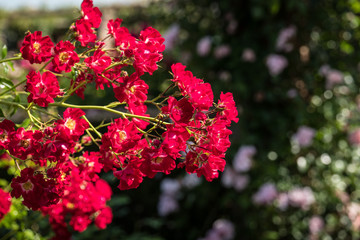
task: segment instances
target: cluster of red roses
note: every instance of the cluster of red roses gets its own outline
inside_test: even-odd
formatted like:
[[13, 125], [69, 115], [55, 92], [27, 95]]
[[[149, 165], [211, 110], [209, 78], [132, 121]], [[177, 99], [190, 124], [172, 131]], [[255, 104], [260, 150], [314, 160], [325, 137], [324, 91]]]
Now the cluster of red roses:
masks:
[[[168, 174], [177, 167], [184, 167], [188, 173], [196, 173], [210, 181], [218, 177], [219, 171], [223, 171], [225, 166], [225, 153], [230, 145], [229, 136], [231, 132], [228, 128], [233, 120], [237, 123], [237, 110], [231, 93], [221, 94], [218, 103], [213, 102], [214, 97], [210, 84], [197, 78], [180, 63], [172, 65], [173, 79], [172, 87], [180, 89], [176, 97], [166, 95], [166, 91], [154, 100], [147, 101], [148, 86], [140, 77], [145, 73], [151, 74], [158, 68], [157, 64], [162, 58], [161, 52], [165, 50], [164, 40], [158, 31], [150, 27], [142, 31], [137, 38], [130, 34], [128, 29], [121, 26], [122, 19], [108, 21], [108, 38], [114, 38], [115, 48], [105, 49], [103, 40], [96, 40], [95, 29], [101, 24], [101, 13], [97, 7], [93, 7], [92, 0], [84, 0], [81, 6], [82, 17], [70, 28], [73, 32], [74, 41], [60, 41], [55, 47], [50, 38], [37, 31], [26, 35], [21, 48], [22, 58], [32, 63], [46, 63], [42, 72], [31, 71], [27, 76], [26, 87], [29, 105], [25, 110], [30, 111], [34, 104], [41, 107], [54, 106], [69, 107], [64, 101], [75, 93], [84, 99], [84, 91], [88, 83], [94, 82], [97, 88], [112, 87], [119, 104], [126, 104], [127, 113], [118, 111], [111, 105], [102, 108], [123, 115], [109, 124], [106, 133], [101, 134], [87, 121], [81, 105], [74, 105], [63, 112], [63, 118], [40, 124], [38, 119], [31, 119], [34, 123], [29, 129], [17, 128], [10, 120], [3, 120], [0, 124], [0, 149], [5, 149], [17, 164], [27, 163], [26, 167], [22, 169], [19, 176], [13, 179], [11, 195], [16, 198], [23, 197], [23, 204], [34, 210], [39, 209], [50, 217], [50, 222], [59, 239], [70, 238], [64, 216], [71, 215], [70, 225], [77, 231], [84, 231], [93, 219], [99, 228], [105, 228], [112, 218], [111, 209], [105, 205], [112, 193], [109, 186], [96, 175], [103, 170], [113, 172], [120, 182], [118, 187], [122, 190], [138, 187], [144, 177], [152, 178], [159, 172]], [[65, 91], [60, 90], [57, 76], [72, 71], [71, 86]], [[84, 152], [83, 148], [89, 141], [89, 137], [96, 144], [101, 141], [99, 152]], [[146, 102], [154, 105], [161, 111], [155, 118], [146, 114], [147, 109]], [[85, 131], [90, 134], [89, 130], [96, 133], [100, 139], [96, 140], [93, 136], [83, 136]], [[55, 106], [54, 100], [57, 96], [64, 98]], [[128, 73], [129, 66], [134, 68], [133, 74]]]
[[5, 191], [0, 188], [0, 220], [9, 212], [11, 204], [11, 197], [9, 193]]

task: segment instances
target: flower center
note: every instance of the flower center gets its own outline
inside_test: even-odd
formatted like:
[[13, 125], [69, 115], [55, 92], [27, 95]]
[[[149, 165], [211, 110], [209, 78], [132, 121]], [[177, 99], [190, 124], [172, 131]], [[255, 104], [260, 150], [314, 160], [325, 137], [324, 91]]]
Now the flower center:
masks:
[[3, 142], [7, 140], [7, 136], [4, 132], [3, 134], [0, 134], [0, 141]]
[[64, 64], [68, 61], [69, 57], [69, 53], [65, 52], [61, 52], [59, 56], [59, 59], [62, 64]]
[[74, 209], [75, 205], [74, 204], [69, 202], [69, 203], [66, 204], [66, 208], [72, 210], [70, 209]]
[[33, 189], [33, 183], [32, 185], [31, 181], [28, 180], [28, 181], [22, 184], [22, 188], [26, 191], [29, 191]]
[[76, 121], [70, 118], [66, 121], [65, 126], [67, 127], [71, 130], [74, 130], [76, 125]]
[[41, 50], [41, 48], [40, 50], [41, 44], [37, 42], [35, 42], [34, 44], [33, 42], [34, 53], [39, 54]]
[[132, 93], [134, 93], [136, 88], [134, 87], [136, 86], [134, 86], [130, 87], [131, 94]]
[[20, 143], [22, 147], [26, 148], [29, 147], [30, 143], [29, 144], [29, 140], [25, 139], [22, 139]]
[[119, 131], [118, 133], [120, 142], [121, 141], [122, 141], [126, 139], [127, 137], [127, 136], [126, 132], [122, 130], [123, 131]]
[[164, 158], [158, 157], [155, 158], [151, 161], [156, 164], [158, 164], [162, 163], [163, 159]]

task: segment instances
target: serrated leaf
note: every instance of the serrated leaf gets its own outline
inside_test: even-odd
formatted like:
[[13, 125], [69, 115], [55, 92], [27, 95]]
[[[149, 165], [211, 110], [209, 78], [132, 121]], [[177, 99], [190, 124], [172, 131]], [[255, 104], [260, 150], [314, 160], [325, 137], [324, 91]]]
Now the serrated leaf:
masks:
[[5, 44], [2, 48], [1, 53], [1, 57], [2, 59], [6, 58], [7, 54], [7, 47]]

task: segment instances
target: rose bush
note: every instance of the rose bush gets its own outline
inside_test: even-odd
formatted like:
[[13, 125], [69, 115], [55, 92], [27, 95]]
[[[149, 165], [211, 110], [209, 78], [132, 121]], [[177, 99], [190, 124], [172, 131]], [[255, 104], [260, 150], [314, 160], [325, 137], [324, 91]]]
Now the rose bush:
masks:
[[[211, 85], [196, 77], [180, 63], [173, 64], [171, 68], [171, 78], [165, 91], [152, 99], [148, 99], [148, 84], [141, 79], [144, 74], [153, 75], [163, 57], [162, 53], [165, 49], [164, 39], [156, 29], [147, 26], [138, 36], [132, 35], [126, 27], [122, 26], [122, 19], [109, 20], [107, 24], [108, 31], [105, 39], [97, 39], [96, 30], [100, 25], [102, 13], [98, 8], [93, 6], [92, 0], [84, 0], [81, 5], [81, 15], [69, 28], [68, 39], [53, 43], [49, 36], [43, 36], [42, 31], [27, 32], [20, 48], [20, 54], [6, 59], [6, 50], [0, 61], [5, 68], [11, 67], [11, 62], [21, 60], [34, 64], [39, 64], [37, 69], [29, 72], [25, 79], [15, 84], [4, 77], [0, 78], [2, 84], [7, 84], [0, 92], [1, 115], [3, 119], [0, 123], [0, 149], [10, 165], [14, 161], [15, 175], [6, 189], [12, 197], [23, 199], [21, 204], [48, 217], [55, 235], [52, 239], [70, 239], [72, 235], [69, 226], [76, 231], [83, 232], [93, 221], [98, 228], [103, 229], [112, 221], [113, 213], [107, 203], [111, 199], [112, 191], [108, 183], [98, 176], [102, 171], [111, 172], [119, 180], [118, 187], [121, 191], [139, 187], [145, 177], [154, 178], [157, 173], [170, 174], [175, 168], [185, 168], [186, 172], [204, 176], [207, 181], [213, 181], [225, 167], [225, 154], [230, 145], [229, 139], [231, 122], [238, 122], [237, 109], [231, 93], [221, 93], [219, 100], [215, 103]], [[93, 87], [100, 91], [105, 88], [112, 88], [116, 100], [105, 105], [96, 105], [72, 104], [67, 101], [73, 95], [78, 95], [85, 103], [84, 90]], [[95, 125], [89, 121], [84, 110], [93, 109], [116, 114], [118, 118]], [[28, 117], [24, 122], [17, 125], [7, 119], [19, 110], [25, 111]], [[9, 211], [9, 197], [5, 191], [0, 200], [4, 203], [1, 217]], [[107, 47], [104, 41], [108, 39], [114, 40], [114, 47]], [[154, 116], [147, 113], [148, 105], [156, 109]], [[19, 91], [19, 86], [25, 86], [25, 91]], [[53, 109], [65, 109], [61, 114]]]

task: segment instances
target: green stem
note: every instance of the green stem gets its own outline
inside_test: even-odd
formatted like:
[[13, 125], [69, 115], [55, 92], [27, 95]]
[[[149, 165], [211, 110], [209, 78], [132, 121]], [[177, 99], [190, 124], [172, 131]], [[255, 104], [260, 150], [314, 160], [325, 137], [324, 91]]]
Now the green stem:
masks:
[[0, 238], [0, 240], [6, 240], [13, 236], [17, 231], [18, 230], [12, 230], [10, 231]]
[[86, 78], [85, 81], [82, 82], [74, 88], [72, 87], [76, 84], [76, 80], [74, 80], [74, 82], [72, 86], [70, 88], [71, 90], [67, 93], [66, 97], [65, 95], [61, 101], [61, 103], [64, 103], [74, 92], [87, 83], [88, 83], [88, 81]]
[[0, 96], [1, 96], [15, 89], [19, 86], [27, 81], [27, 79], [26, 79], [22, 81], [12, 87], [1, 93], [0, 92]]
[[166, 92], [170, 89], [175, 86], [175, 83], [170, 84], [167, 88], [168, 89], [166, 89], [159, 95], [158, 96], [151, 100], [145, 102], [152, 103], [156, 103], [154, 102], [163, 97], [164, 97]]
[[5, 59], [1, 59], [0, 62], [0, 63], [7, 62], [15, 60], [19, 60], [22, 59], [22, 56], [16, 56], [18, 57], [14, 57]]
[[115, 114], [120, 115], [125, 118], [126, 117], [136, 118], [138, 119], [145, 120], [154, 121], [158, 123], [162, 124], [162, 123], [166, 125], [171, 123], [164, 122], [158, 119], [151, 117], [136, 115], [119, 111], [109, 108], [105, 106], [87, 105], [77, 105], [65, 103], [52, 103], [48, 105], [51, 106], [56, 106], [72, 108], [89, 109], [93, 109], [107, 111]]
[[8, 105], [16, 106], [24, 110], [26, 109], [26, 107], [19, 103], [6, 101], [2, 100], [0, 100], [0, 103]]
[[99, 138], [103, 138], [102, 137], [101, 133], [96, 130], [96, 129], [86, 117], [85, 114], [83, 117], [88, 123], [90, 127], [99, 137]]
[[99, 147], [100, 147], [98, 143], [97, 143], [95, 138], [92, 136], [91, 132], [87, 129], [85, 130], [95, 144]]

